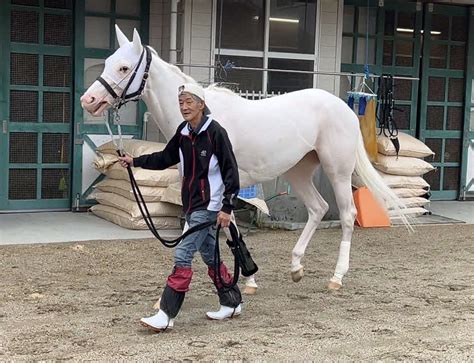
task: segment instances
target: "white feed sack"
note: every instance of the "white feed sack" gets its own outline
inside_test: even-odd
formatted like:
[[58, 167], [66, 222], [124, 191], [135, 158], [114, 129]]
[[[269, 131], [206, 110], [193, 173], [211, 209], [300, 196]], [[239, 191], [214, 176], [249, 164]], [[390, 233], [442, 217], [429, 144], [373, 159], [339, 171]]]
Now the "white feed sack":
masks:
[[[162, 151], [165, 148], [166, 144], [162, 143], [134, 139], [124, 139], [123, 144], [124, 150], [126, 154], [132, 157], [138, 157], [144, 155]], [[115, 146], [111, 141], [100, 146], [96, 149], [97, 153], [101, 154], [105, 154], [117, 156], [117, 151]], [[170, 168], [177, 168], [177, 166], [173, 166]]]
[[[123, 142], [124, 149], [127, 154], [132, 157], [137, 157], [146, 154], [150, 154], [156, 152], [162, 151], [167, 144], [148, 141], [133, 139], [124, 139]], [[96, 149], [99, 152], [103, 154], [108, 154], [117, 155], [117, 151], [115, 146], [112, 142], [108, 142], [103, 144]], [[119, 144], [119, 140], [116, 140], [117, 144]]]
[[[147, 225], [143, 218], [133, 218], [127, 213], [117, 208], [100, 204], [98, 204], [91, 207], [90, 209], [95, 215], [127, 229], [148, 229]], [[157, 229], [181, 229], [180, 223], [180, 219], [175, 217], [152, 217], [153, 223]]]
[[[412, 136], [402, 132], [398, 132], [398, 140], [400, 145], [399, 156], [405, 156], [409, 157], [422, 158], [434, 155], [433, 151], [421, 141]], [[377, 135], [377, 143], [378, 153], [389, 156], [396, 156], [396, 150], [390, 138], [383, 135]]]
[[420, 188], [392, 188], [392, 190], [395, 194], [397, 197], [401, 198], [420, 197], [425, 195], [429, 192], [427, 190]]
[[[132, 187], [129, 181], [125, 180], [113, 179], [107, 178], [94, 186], [95, 190], [98, 191], [118, 194], [130, 200], [135, 201], [135, 197], [133, 192]], [[156, 202], [161, 201], [163, 195], [165, 191], [169, 187], [160, 187], [140, 186], [140, 191], [146, 203], [147, 202]]]
[[98, 171], [103, 174], [105, 174], [105, 173], [109, 167], [110, 167], [118, 161], [118, 157], [117, 155], [109, 154], [96, 153], [96, 156], [93, 162], [93, 167]]
[[[155, 170], [151, 170], [140, 168], [131, 168], [138, 185], [160, 187], [166, 187], [169, 185], [180, 181], [179, 173], [177, 169]], [[105, 173], [109, 178], [129, 181], [129, 177], [127, 169], [123, 168], [119, 163], [115, 163], [112, 167], [108, 168]]]
[[[419, 189], [429, 190], [429, 185], [422, 177], [418, 176], [410, 176], [394, 175], [388, 174], [378, 171], [385, 183], [391, 188], [399, 188], [414, 189], [421, 190]], [[357, 187], [362, 187], [364, 185], [358, 176], [354, 174], [352, 177], [352, 184]]]
[[166, 188], [164, 192], [161, 200], [164, 202], [172, 203], [173, 204], [182, 206], [181, 191], [181, 185], [180, 181], [175, 183], [171, 184]]
[[[134, 196], [127, 169], [123, 168], [119, 163], [115, 145], [111, 141], [97, 148], [97, 155], [93, 165], [98, 171], [107, 176], [107, 178], [95, 185], [91, 198], [95, 199], [99, 204], [91, 207], [91, 211], [98, 216], [126, 228], [133, 229], [148, 229]], [[179, 196], [179, 203], [170, 204], [161, 201], [163, 196], [169, 185], [180, 182], [179, 170], [175, 167], [164, 170], [150, 170], [139, 168], [131, 168], [150, 213], [157, 229], [169, 229], [180, 228], [180, 216], [182, 212], [180, 197], [180, 189], [177, 198], [174, 190], [171, 196], [175, 203]], [[164, 150], [165, 144], [139, 140], [123, 140], [125, 152], [130, 156], [135, 157]]]
[[400, 157], [392, 156], [388, 156], [380, 154], [379, 153], [377, 161], [373, 164], [375, 168], [387, 174], [395, 175], [412, 176], [421, 176], [430, 171], [435, 169], [432, 165], [421, 159], [410, 157], [398, 156]]
[[[135, 201], [130, 200], [117, 194], [102, 192], [96, 192], [94, 194], [96, 201], [103, 205], [107, 205], [121, 210], [129, 214], [134, 219], [142, 218], [142, 215], [138, 205]], [[146, 203], [146, 207], [151, 217], [180, 217], [182, 208], [181, 207], [173, 204], [162, 202], [150, 202]]]
[[428, 199], [421, 197], [411, 197], [407, 198], [403, 198], [401, 199], [407, 208], [418, 207], [423, 207], [427, 206], [430, 202]]
[[[408, 207], [410, 208], [403, 209], [402, 212], [403, 215], [411, 217], [415, 217], [429, 213], [430, 212], [426, 209], [422, 207]], [[399, 213], [399, 211], [389, 210], [388, 213], [391, 219], [396, 219], [400, 218]]]

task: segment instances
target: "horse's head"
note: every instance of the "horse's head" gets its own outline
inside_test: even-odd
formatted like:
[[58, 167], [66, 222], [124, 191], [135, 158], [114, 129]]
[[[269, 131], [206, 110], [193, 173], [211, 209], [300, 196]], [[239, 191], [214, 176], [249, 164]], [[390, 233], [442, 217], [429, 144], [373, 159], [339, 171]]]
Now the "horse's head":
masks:
[[[105, 60], [105, 67], [103, 72], [99, 78], [89, 87], [81, 98], [81, 104], [84, 109], [94, 116], [99, 116], [117, 101], [117, 98], [123, 98], [127, 95], [132, 95], [138, 91], [142, 82], [146, 65], [145, 53], [138, 32], [134, 28], [133, 39], [131, 43], [116, 24], [115, 26], [119, 47], [110, 57]], [[137, 69], [136, 76], [132, 75]], [[129, 81], [134, 77], [132, 82]]]

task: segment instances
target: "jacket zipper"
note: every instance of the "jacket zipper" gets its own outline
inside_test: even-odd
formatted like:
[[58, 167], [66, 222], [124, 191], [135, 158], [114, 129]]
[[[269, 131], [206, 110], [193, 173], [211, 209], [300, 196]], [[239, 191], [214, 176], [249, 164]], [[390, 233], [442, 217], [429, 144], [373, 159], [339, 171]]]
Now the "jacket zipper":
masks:
[[195, 177], [195, 138], [194, 141], [191, 135], [190, 138], [192, 145], [193, 164], [192, 165], [192, 176], [188, 186], [189, 194], [189, 200], [187, 214], [191, 210], [192, 202], [192, 198], [191, 187]]
[[202, 200], [205, 201], [205, 183], [204, 179], [201, 179], [201, 192]]

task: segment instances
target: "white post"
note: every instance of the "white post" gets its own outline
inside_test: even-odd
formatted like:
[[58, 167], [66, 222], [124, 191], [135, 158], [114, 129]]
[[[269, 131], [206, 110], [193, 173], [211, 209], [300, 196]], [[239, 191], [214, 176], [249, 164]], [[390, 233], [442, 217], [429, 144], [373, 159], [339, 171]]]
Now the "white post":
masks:
[[177, 12], [178, 0], [171, 0], [170, 26], [170, 52], [169, 63], [172, 64], [176, 64], [177, 62], [177, 48], [176, 50], [177, 44]]

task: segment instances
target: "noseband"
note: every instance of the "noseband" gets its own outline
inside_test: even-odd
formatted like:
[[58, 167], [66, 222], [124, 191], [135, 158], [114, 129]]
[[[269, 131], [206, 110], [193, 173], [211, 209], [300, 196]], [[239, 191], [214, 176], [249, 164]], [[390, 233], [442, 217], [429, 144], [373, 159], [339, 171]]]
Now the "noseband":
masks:
[[[100, 75], [97, 79], [106, 89], [113, 98], [115, 102], [114, 107], [118, 109], [125, 104], [130, 101], [138, 101], [144, 89], [147, 80], [149, 75], [149, 70], [151, 63], [152, 59], [152, 55], [150, 50], [148, 46], [144, 46], [138, 62], [127, 84], [119, 97], [112, 87]], [[146, 63], [144, 72], [142, 80], [140, 86], [136, 92], [130, 94], [126, 94], [128, 90], [135, 78], [139, 68], [143, 60], [145, 53], [146, 55]]]

